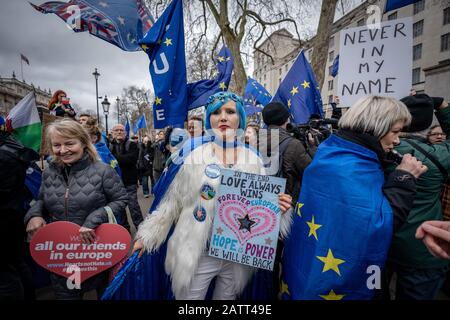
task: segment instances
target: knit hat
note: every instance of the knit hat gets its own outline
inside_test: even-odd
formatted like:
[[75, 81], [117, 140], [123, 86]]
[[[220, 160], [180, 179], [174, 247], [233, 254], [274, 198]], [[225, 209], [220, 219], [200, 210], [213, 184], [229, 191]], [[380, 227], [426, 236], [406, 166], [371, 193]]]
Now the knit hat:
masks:
[[284, 124], [289, 118], [290, 114], [288, 110], [282, 103], [278, 102], [270, 102], [270, 103], [266, 105], [262, 111], [263, 120], [266, 125], [273, 125], [280, 126]]
[[407, 107], [412, 116], [412, 120], [410, 125], [405, 130], [405, 132], [419, 132], [424, 130], [428, 128], [431, 124], [433, 120], [434, 108], [434, 103], [432, 98], [425, 94], [416, 94], [416, 95], [404, 97], [401, 100]]
[[441, 106], [444, 100], [444, 98], [440, 97], [432, 97], [434, 108], [436, 110]]

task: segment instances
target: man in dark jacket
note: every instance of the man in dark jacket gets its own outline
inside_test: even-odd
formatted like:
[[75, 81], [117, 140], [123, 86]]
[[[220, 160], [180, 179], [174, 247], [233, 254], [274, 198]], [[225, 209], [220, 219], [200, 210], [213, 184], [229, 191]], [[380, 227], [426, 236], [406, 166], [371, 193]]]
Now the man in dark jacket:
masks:
[[[128, 194], [128, 206], [135, 229], [143, 220], [142, 212], [137, 199], [137, 163], [139, 151], [136, 143], [127, 139], [124, 126], [121, 124], [116, 124], [113, 129], [113, 140], [110, 145], [110, 150], [118, 162], [122, 172], [122, 180]], [[122, 216], [121, 223], [125, 228], [130, 229], [125, 210]]]
[[[306, 151], [302, 143], [298, 140], [289, 135], [286, 129], [290, 115], [288, 109], [282, 104], [278, 102], [271, 102], [263, 109], [262, 114], [264, 123], [268, 126], [267, 139], [267, 156], [276, 156], [279, 154], [280, 163], [275, 166], [279, 165], [280, 167], [275, 175], [286, 178], [286, 186], [285, 193], [292, 195], [292, 204], [296, 207], [299, 196], [304, 169], [310, 164], [312, 160], [310, 156]], [[277, 245], [276, 260], [274, 264], [273, 276], [274, 296], [280, 291], [280, 284], [279, 279], [281, 255], [284, 246], [280, 239]], [[278, 144], [276, 147], [271, 143], [277, 140], [276, 134], [278, 134]], [[272, 172], [276, 169], [272, 167]], [[263, 143], [265, 139], [262, 139]]]
[[38, 160], [38, 155], [32, 150], [25, 147], [15, 140], [7, 133], [1, 130], [0, 132], [0, 215], [2, 230], [0, 233], [0, 250], [2, 257], [0, 265], [0, 300], [9, 299], [34, 299], [34, 293], [31, 273], [24, 260], [25, 246], [24, 240], [25, 232], [25, 227], [23, 223], [23, 219], [25, 215], [25, 181], [26, 171], [32, 161]]
[[[442, 98], [432, 98], [424, 94], [417, 94], [400, 99], [408, 108], [412, 116], [411, 125], [406, 129], [405, 136], [396, 148], [399, 153], [404, 154], [408, 153], [412, 154], [430, 169], [417, 180], [417, 193], [414, 199], [414, 203], [405, 223], [395, 232], [391, 246], [389, 261], [390, 268], [397, 274], [396, 299], [405, 300], [405, 299], [426, 300], [434, 299], [444, 280], [447, 269], [450, 261], [440, 260], [430, 254], [422, 241], [415, 238], [417, 228], [424, 222], [430, 220], [442, 220], [442, 212], [440, 200], [441, 189], [450, 171], [450, 108]], [[426, 135], [433, 119], [434, 112], [443, 130], [447, 135], [447, 139], [442, 143], [430, 145], [426, 141]]]

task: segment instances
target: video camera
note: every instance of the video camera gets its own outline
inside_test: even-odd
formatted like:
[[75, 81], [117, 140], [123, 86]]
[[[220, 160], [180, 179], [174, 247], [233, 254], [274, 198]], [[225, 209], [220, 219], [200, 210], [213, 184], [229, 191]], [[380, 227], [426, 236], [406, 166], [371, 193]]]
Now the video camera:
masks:
[[[307, 124], [297, 125], [288, 124], [287, 131], [295, 138], [301, 141], [307, 151], [314, 147], [309, 140], [308, 134], [314, 139], [314, 145], [317, 146], [322, 142], [329, 137], [332, 132], [334, 127], [337, 127], [338, 120], [331, 118], [329, 119], [311, 118]], [[328, 125], [332, 125], [331, 129]]]

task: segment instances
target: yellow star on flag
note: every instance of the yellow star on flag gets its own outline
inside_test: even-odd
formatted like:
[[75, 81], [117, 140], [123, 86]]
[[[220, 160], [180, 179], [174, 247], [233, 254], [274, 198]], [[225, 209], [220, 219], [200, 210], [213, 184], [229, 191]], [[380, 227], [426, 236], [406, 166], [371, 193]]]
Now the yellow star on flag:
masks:
[[303, 89], [310, 88], [310, 83], [305, 80], [304, 81], [301, 85], [305, 88]]
[[166, 46], [172, 45], [172, 39], [170, 39], [166, 37], [166, 40], [163, 42], [167, 45]]
[[291, 99], [288, 99], [287, 104], [288, 108], [290, 108], [292, 104], [291, 101]]
[[297, 92], [298, 94], [298, 87], [293, 87], [291, 91], [290, 91], [293, 97]]
[[300, 209], [305, 205], [302, 203], [298, 202], [296, 205], [297, 213], [299, 217], [301, 217], [301, 213]]
[[219, 84], [219, 88], [221, 88], [223, 90], [227, 89], [226, 88], [226, 86], [224, 82], [222, 82]]
[[230, 61], [231, 59], [231, 57], [227, 57], [226, 60], [226, 61]]
[[224, 62], [225, 60], [225, 58], [221, 56], [219, 56], [218, 59], [219, 62]]
[[329, 295], [318, 295], [325, 300], [342, 300], [345, 295], [337, 295], [333, 290], [329, 290], [331, 291], [327, 294]]
[[322, 257], [318, 256], [316, 257], [324, 263], [324, 266], [322, 272], [327, 272], [325, 271], [331, 270], [335, 271], [339, 276], [341, 276], [339, 268], [339, 265], [345, 262], [344, 260], [338, 259], [333, 256], [331, 249], [329, 249], [326, 257]]
[[287, 293], [286, 294], [290, 295], [290, 293], [288, 289], [288, 286], [282, 279], [281, 284], [281, 294]]
[[144, 44], [140, 46], [142, 47], [141, 48], [145, 51], [148, 49], [148, 46]]
[[157, 105], [162, 104], [162, 99], [158, 97], [156, 97], [155, 100], [155, 104]]
[[318, 240], [317, 231], [322, 225], [316, 224], [315, 225], [314, 216], [312, 216], [312, 220], [309, 222], [307, 222], [308, 225], [310, 229], [308, 236], [309, 237], [313, 234], [317, 241]]

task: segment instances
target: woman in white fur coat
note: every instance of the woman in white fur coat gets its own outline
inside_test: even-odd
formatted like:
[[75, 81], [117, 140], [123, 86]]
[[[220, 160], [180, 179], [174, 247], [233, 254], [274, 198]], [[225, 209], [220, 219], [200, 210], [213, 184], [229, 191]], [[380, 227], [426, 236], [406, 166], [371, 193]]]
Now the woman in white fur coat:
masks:
[[[221, 167], [235, 170], [259, 174], [264, 174], [264, 168], [261, 160], [255, 151], [237, 142], [237, 129], [245, 129], [246, 117], [242, 99], [233, 93], [221, 92], [210, 97], [206, 107], [205, 129], [213, 136], [211, 140], [192, 150], [187, 156], [162, 197], [156, 207], [138, 228], [134, 250], [148, 251], [147, 253], [158, 251], [163, 244], [167, 244], [164, 266], [166, 274], [170, 276], [172, 291], [176, 299], [187, 300], [193, 299], [200, 300], [205, 299], [211, 280], [217, 276], [212, 298], [218, 300], [225, 299], [230, 300], [238, 298], [256, 269], [248, 266], [208, 256], [208, 246], [215, 210], [215, 195], [219, 187]], [[291, 197], [286, 194], [279, 194], [279, 205], [283, 213], [291, 207]], [[280, 229], [282, 234], [287, 233], [290, 223], [290, 214], [283, 215]], [[188, 140], [184, 146], [190, 145]]]

